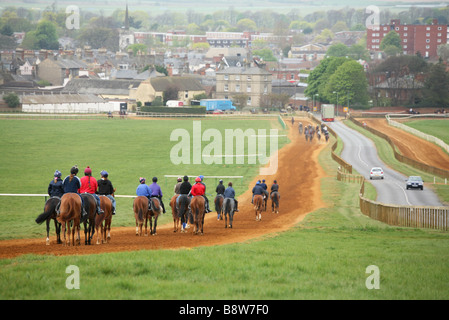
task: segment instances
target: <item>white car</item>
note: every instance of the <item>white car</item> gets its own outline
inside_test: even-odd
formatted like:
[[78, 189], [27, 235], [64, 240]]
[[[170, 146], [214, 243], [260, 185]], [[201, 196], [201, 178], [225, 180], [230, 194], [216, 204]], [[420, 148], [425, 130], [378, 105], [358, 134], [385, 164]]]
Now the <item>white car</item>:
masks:
[[377, 178], [384, 179], [384, 173], [382, 168], [378, 167], [373, 167], [370, 172], [370, 179]]

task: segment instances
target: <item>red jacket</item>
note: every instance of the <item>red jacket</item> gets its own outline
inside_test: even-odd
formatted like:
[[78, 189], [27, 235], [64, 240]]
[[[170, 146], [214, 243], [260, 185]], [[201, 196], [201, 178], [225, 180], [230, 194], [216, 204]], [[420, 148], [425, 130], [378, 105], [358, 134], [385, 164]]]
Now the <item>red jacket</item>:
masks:
[[191, 189], [191, 195], [193, 196], [204, 195], [205, 191], [205, 187], [204, 185], [200, 183], [197, 183], [193, 185]]
[[81, 186], [79, 190], [79, 193], [88, 193], [95, 194], [97, 190], [98, 186], [96, 179], [90, 176], [85, 176], [80, 179], [81, 183]]

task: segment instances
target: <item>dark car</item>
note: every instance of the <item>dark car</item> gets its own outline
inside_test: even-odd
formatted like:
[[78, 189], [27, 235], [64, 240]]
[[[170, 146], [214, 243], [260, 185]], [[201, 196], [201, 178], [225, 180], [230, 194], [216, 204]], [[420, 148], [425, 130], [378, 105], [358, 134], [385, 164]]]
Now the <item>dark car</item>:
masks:
[[414, 188], [418, 188], [422, 190], [423, 190], [423, 181], [421, 177], [419, 176], [410, 176], [406, 182], [406, 189]]

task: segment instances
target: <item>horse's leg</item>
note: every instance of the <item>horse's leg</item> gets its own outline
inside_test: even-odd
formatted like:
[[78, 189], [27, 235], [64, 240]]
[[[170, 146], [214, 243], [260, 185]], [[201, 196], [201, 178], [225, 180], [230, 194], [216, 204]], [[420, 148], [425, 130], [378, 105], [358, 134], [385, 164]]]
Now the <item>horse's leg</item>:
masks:
[[49, 233], [50, 231], [50, 219], [52, 218], [48, 218], [46, 221], [46, 230], [47, 232], [46, 245], [50, 245]]
[[66, 240], [66, 224], [64, 221], [62, 224], [61, 222], [61, 226], [63, 235], [63, 245], [65, 246], [67, 245]]
[[108, 228], [107, 239], [109, 243], [111, 239], [111, 234], [110, 232], [112, 220], [112, 216], [111, 215], [108, 219]]
[[77, 237], [76, 245], [80, 245], [81, 241], [80, 235], [80, 231], [81, 227], [80, 228], [80, 223], [78, 223], [77, 225], [76, 223]]
[[230, 228], [232, 228], [233, 223], [233, 219], [234, 211], [232, 210], [229, 215], [230, 224]]
[[145, 218], [145, 236], [148, 236], [148, 229], [147, 231], [148, 225], [148, 218], [150, 221], [150, 233], [151, 231], [151, 216], [150, 218], [149, 214], [148, 212]]
[[61, 240], [60, 231], [61, 233], [61, 224], [55, 219], [54, 218], [56, 232], [57, 240], [57, 244], [61, 244], [62, 243]]
[[83, 222], [84, 227], [85, 241], [85, 245], [88, 245], [88, 240], [89, 234], [88, 234], [89, 232], [88, 231], [87, 220]]
[[101, 230], [99, 230], [100, 228], [100, 223], [96, 223], [95, 227], [97, 235], [96, 240], [97, 238], [96, 244], [98, 245], [100, 244]]
[[157, 229], [156, 231], [157, 227], [157, 223], [158, 217], [160, 215], [156, 215], [158, 216], [155, 216], [154, 225], [153, 235], [157, 235]]

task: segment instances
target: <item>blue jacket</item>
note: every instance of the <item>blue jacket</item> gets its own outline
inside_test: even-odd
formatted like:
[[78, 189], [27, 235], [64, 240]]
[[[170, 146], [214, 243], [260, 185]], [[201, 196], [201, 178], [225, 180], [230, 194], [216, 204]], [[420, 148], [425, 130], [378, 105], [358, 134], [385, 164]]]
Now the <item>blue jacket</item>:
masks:
[[252, 189], [252, 193], [255, 195], [262, 195], [264, 194], [264, 190], [259, 184], [257, 185]]
[[137, 196], [141, 196], [150, 197], [152, 195], [152, 191], [150, 187], [148, 185], [144, 184], [140, 184], [137, 188], [136, 190], [136, 194]]
[[233, 188], [232, 187], [228, 187], [224, 192], [224, 197], [226, 198], [230, 198], [234, 199], [235, 197], [235, 192]]
[[53, 179], [49, 184], [48, 189], [48, 193], [51, 197], [55, 196], [58, 197], [62, 197], [62, 196], [64, 193], [64, 188], [62, 179], [58, 178], [56, 182]]
[[78, 189], [81, 188], [81, 183], [80, 179], [76, 176], [73, 176], [72, 180], [70, 182], [70, 176], [68, 176], [63, 180], [64, 193], [78, 193]]

